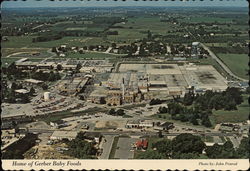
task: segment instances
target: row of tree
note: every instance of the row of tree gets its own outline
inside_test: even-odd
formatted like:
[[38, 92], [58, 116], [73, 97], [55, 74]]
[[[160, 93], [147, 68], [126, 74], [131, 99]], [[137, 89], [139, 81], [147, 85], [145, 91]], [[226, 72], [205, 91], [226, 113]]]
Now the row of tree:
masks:
[[[200, 110], [202, 109], [198, 107], [200, 106], [196, 106], [192, 108], [189, 108], [180, 104], [176, 102], [173, 102], [168, 104], [168, 107], [159, 107], [159, 114], [163, 113], [167, 113], [171, 115], [171, 119], [175, 120], [179, 120], [183, 122], [189, 122], [193, 124], [194, 125], [203, 125], [207, 127], [211, 127], [212, 125], [210, 120], [208, 116], [212, 114], [212, 111], [210, 110]], [[159, 116], [161, 116], [160, 114]]]
[[[249, 138], [243, 138], [238, 149], [234, 149], [233, 145], [231, 141], [227, 141], [222, 145], [215, 144], [212, 146], [208, 146], [202, 141], [201, 137], [193, 135], [188, 133], [184, 133], [177, 136], [172, 140], [168, 139], [162, 139], [152, 144], [152, 149], [148, 149], [147, 151], [139, 153], [136, 158], [143, 159], [199, 159], [203, 158], [204, 159], [209, 158], [216, 159], [245, 158], [249, 158]], [[205, 154], [202, 153], [205, 152]]]
[[93, 142], [89, 142], [83, 139], [86, 139], [81, 131], [76, 137], [76, 138], [71, 141], [69, 141], [65, 140], [67, 145], [68, 145], [69, 151], [66, 151], [66, 155], [67, 154], [76, 158], [81, 159], [96, 159], [96, 157], [97, 149], [93, 146], [95, 146], [95, 143]]
[[120, 109], [116, 110], [113, 108], [109, 110], [111, 111], [108, 112], [108, 114], [116, 116], [121, 116], [125, 115], [125, 113], [123, 109]]
[[209, 110], [213, 109], [218, 110], [224, 109], [225, 110], [237, 110], [237, 105], [241, 104], [243, 101], [242, 93], [238, 88], [230, 87], [232, 88], [227, 88], [226, 91], [220, 92], [214, 92], [209, 90], [204, 93], [205, 94], [199, 95], [200, 94], [195, 95], [193, 91], [189, 91], [189, 93], [185, 94], [183, 101], [183, 104], [187, 106], [194, 104], [195, 105], [200, 107], [202, 111], [203, 110]]

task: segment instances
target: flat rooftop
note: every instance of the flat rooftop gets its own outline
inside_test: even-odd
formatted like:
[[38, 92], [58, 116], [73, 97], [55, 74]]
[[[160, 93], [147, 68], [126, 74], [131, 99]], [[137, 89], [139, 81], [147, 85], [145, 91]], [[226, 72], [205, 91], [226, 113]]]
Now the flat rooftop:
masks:
[[[227, 87], [227, 81], [213, 66], [209, 65], [187, 65], [179, 66], [176, 64], [121, 64], [119, 68], [119, 73], [112, 74], [108, 82], [112, 84], [116, 83], [116, 85], [120, 87], [121, 81], [122, 83], [122, 78], [125, 78], [125, 85], [130, 83], [126, 83], [126, 81], [133, 82], [133, 84], [138, 84], [140, 76], [148, 79], [148, 82], [151, 87], [159, 88], [162, 87], [168, 87], [169, 89], [173, 89], [184, 88], [193, 86], [197, 89], [225, 90]], [[130, 76], [137, 73], [137, 78]]]

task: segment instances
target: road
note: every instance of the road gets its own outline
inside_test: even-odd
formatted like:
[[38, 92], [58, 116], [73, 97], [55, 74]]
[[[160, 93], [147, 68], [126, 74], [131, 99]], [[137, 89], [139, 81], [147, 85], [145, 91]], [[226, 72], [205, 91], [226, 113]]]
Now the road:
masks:
[[105, 134], [103, 143], [101, 147], [103, 150], [103, 151], [99, 159], [109, 159], [109, 155], [111, 151], [114, 139], [115, 136], [113, 135], [106, 135]]
[[[94, 133], [99, 132], [106, 135], [117, 135], [117, 136], [121, 135], [138, 136], [156, 136], [159, 134], [156, 132], [144, 132], [126, 131], [93, 131], [87, 131], [85, 132]], [[215, 136], [233, 136], [237, 134], [233, 133], [229, 133], [213, 132], [211, 132], [201, 133], [197, 132], [199, 133], [192, 133], [190, 134], [197, 135]], [[55, 131], [56, 130], [50, 129], [37, 129], [29, 128], [29, 132], [34, 133], [50, 133]], [[176, 136], [181, 134], [184, 132], [173, 133], [169, 133], [163, 132], [162, 134], [166, 136]], [[66, 131], [65, 129], [64, 131]]]
[[241, 78], [237, 76], [233, 73], [231, 71], [217, 56], [205, 45], [202, 43], [200, 43], [203, 48], [208, 51], [211, 57], [217, 61], [217, 63], [219, 63], [222, 68], [230, 75], [235, 78], [241, 81], [243, 81], [247, 82], [248, 80]]

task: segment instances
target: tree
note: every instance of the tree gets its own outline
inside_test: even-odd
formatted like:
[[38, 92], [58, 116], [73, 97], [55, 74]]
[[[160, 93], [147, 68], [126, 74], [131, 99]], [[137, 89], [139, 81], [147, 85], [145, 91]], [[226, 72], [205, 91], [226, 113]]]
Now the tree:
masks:
[[147, 36], [148, 40], [152, 40], [152, 34], [150, 30], [148, 30]]
[[111, 44], [112, 48], [116, 48], [117, 44], [116, 46], [116, 43], [113, 43]]
[[200, 123], [206, 127], [211, 127], [212, 125], [210, 120], [208, 116], [209, 115], [204, 115], [202, 118], [202, 122]]
[[60, 71], [62, 70], [62, 65], [60, 64], [57, 65], [57, 70]]
[[100, 100], [100, 104], [106, 104], [106, 101], [104, 97], [101, 97]]
[[41, 86], [43, 90], [47, 90], [48, 89], [48, 85], [46, 84], [42, 84], [42, 86]]
[[237, 155], [233, 147], [233, 145], [231, 141], [228, 141], [226, 142], [222, 145], [218, 145], [217, 143], [212, 146], [208, 146], [205, 151], [208, 157], [211, 158], [225, 159], [230, 158], [237, 158]]
[[249, 137], [246, 138], [245, 136], [241, 141], [241, 142], [238, 149], [237, 150], [237, 151], [239, 158], [249, 158], [249, 153], [250, 149], [249, 142]]
[[30, 102], [29, 97], [27, 94], [23, 94], [21, 97], [23, 103], [29, 103]]
[[52, 47], [52, 52], [57, 52], [57, 48], [56, 47]]
[[29, 94], [32, 96], [35, 94], [35, 89], [32, 87], [31, 86]]
[[204, 150], [206, 146], [204, 142], [203, 142], [199, 136], [195, 136], [191, 134], [187, 133], [183, 133], [185, 134], [181, 134], [175, 137], [172, 142], [173, 146], [173, 152], [188, 153], [196, 153], [201, 154], [203, 150]]
[[166, 158], [164, 155], [164, 154], [157, 152], [159, 151], [148, 150], [144, 152], [138, 154], [136, 158], [141, 159], [162, 159]]
[[165, 107], [160, 106], [158, 110], [160, 114], [161, 113], [167, 113], [168, 111], [169, 110]]
[[168, 139], [162, 139], [164, 140], [156, 141], [158, 142], [152, 144], [152, 147], [158, 149], [156, 150], [160, 153], [162, 153], [169, 158], [171, 156], [172, 150], [172, 141]]
[[149, 104], [152, 105], [161, 104], [163, 102], [159, 99], [152, 99]]
[[121, 116], [125, 115], [125, 113], [123, 109], [118, 109], [116, 112], [117, 115]]
[[116, 114], [116, 112], [114, 108], [112, 108], [111, 110], [110, 108], [109, 114], [112, 115]]

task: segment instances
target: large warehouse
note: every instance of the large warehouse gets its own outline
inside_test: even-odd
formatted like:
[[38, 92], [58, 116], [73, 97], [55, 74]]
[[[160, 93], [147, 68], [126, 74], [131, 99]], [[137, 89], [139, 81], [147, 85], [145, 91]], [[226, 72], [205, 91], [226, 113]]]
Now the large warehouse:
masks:
[[227, 83], [226, 79], [219, 74], [217, 70], [210, 65], [193, 65], [195, 64], [182, 65], [180, 66], [176, 64], [120, 64], [120, 67], [118, 68], [118, 72], [110, 74], [108, 81], [103, 85], [107, 91], [106, 101], [111, 104], [118, 105], [125, 103], [130, 103], [139, 101], [144, 100], [148, 100], [152, 98], [156, 98], [174, 96], [183, 96], [188, 89], [189, 88], [194, 87], [195, 91], [200, 92], [205, 92], [206, 90], [221, 91], [225, 90], [227, 87]]

